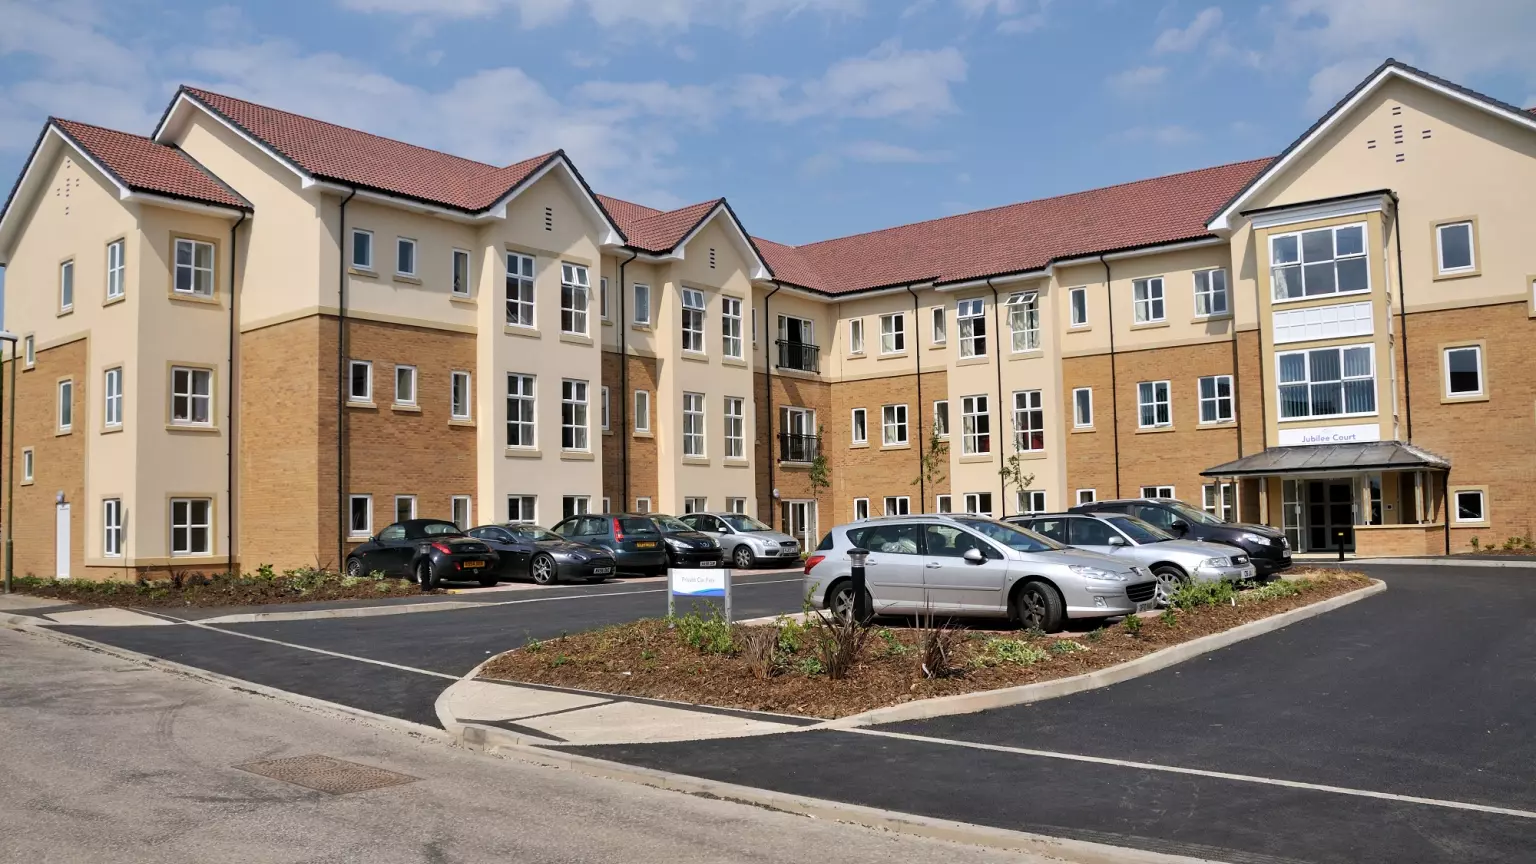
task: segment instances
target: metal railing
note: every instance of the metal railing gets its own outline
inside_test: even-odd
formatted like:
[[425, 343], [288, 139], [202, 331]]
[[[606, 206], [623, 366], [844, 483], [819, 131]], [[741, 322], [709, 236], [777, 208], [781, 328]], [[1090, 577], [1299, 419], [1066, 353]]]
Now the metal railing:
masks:
[[782, 368], [815, 373], [819, 373], [819, 347], [815, 344], [782, 340], [777, 340], [778, 354], [777, 368]]
[[786, 462], [809, 463], [814, 461], [819, 453], [820, 441], [820, 436], [784, 433], [779, 433], [779, 455], [780, 461]]

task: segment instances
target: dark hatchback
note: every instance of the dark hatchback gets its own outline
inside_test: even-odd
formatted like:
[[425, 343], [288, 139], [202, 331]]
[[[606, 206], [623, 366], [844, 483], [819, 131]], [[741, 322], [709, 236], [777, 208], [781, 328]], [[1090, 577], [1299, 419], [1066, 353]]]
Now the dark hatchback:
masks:
[[1122, 513], [1138, 518], [1183, 539], [1210, 541], [1237, 547], [1247, 552], [1258, 576], [1262, 578], [1289, 568], [1292, 563], [1292, 550], [1282, 531], [1266, 525], [1229, 523], [1177, 499], [1161, 498], [1144, 498], [1100, 501], [1071, 508], [1070, 513]]
[[504, 579], [530, 579], [537, 584], [547, 585], [566, 580], [600, 582], [616, 573], [616, 563], [612, 554], [605, 548], [565, 538], [537, 526], [517, 523], [481, 526], [469, 530], [469, 536], [483, 541], [498, 553], [500, 560], [499, 576]]
[[454, 524], [444, 520], [416, 519], [391, 524], [353, 550], [347, 557], [345, 568], [348, 575], [354, 577], [379, 572], [387, 576], [405, 577], [419, 583], [424, 590], [432, 590], [441, 581], [473, 580], [488, 587], [498, 582], [499, 556], [484, 541], [469, 537]]
[[668, 560], [661, 533], [649, 515], [629, 513], [611, 513], [607, 514], [585, 514], [568, 517], [555, 525], [551, 530], [565, 539], [606, 549], [615, 560], [617, 572], [639, 573], [645, 575], [656, 575], [666, 571]]
[[725, 554], [715, 539], [678, 519], [669, 515], [657, 514], [652, 518], [663, 535], [668, 566], [676, 568], [711, 568], [721, 566]]

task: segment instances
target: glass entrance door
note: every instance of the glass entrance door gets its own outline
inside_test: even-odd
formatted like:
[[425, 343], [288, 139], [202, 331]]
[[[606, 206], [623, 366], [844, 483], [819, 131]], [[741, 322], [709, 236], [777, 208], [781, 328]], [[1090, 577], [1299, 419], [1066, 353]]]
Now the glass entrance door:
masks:
[[1354, 519], [1353, 496], [1353, 483], [1348, 480], [1319, 480], [1306, 482], [1306, 508], [1308, 543], [1308, 551], [1336, 551], [1341, 544], [1346, 551], [1352, 551], [1354, 547], [1353, 523]]
[[802, 552], [812, 549], [818, 541], [816, 523], [816, 502], [807, 500], [782, 502], [783, 530], [799, 541]]
[[1303, 511], [1301, 499], [1301, 491], [1302, 481], [1286, 478], [1282, 483], [1283, 498], [1282, 503], [1282, 528], [1291, 549], [1297, 552], [1305, 551], [1306, 546], [1303, 542]]

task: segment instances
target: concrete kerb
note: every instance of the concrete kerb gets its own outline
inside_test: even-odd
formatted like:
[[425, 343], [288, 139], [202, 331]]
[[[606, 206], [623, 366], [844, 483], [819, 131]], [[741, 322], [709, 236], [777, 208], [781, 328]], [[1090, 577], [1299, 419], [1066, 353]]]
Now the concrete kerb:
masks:
[[1373, 558], [1369, 559], [1357, 559], [1351, 563], [1358, 565], [1400, 565], [1423, 566], [1476, 567], [1507, 568], [1536, 568], [1536, 561], [1528, 560], [1512, 560], [1506, 561], [1483, 559], [1458, 560], [1454, 558]]

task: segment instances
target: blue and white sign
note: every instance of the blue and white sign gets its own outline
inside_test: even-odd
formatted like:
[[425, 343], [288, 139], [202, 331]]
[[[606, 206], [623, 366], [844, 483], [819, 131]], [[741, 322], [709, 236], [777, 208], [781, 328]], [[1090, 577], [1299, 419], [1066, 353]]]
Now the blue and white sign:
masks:
[[674, 614], [676, 598], [702, 599], [707, 598], [720, 598], [723, 602], [726, 619], [730, 621], [731, 605], [731, 570], [727, 568], [668, 569], [668, 614]]

